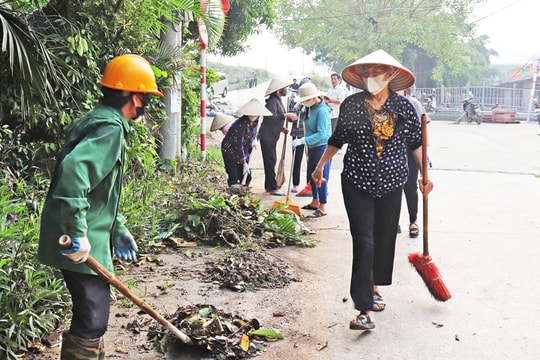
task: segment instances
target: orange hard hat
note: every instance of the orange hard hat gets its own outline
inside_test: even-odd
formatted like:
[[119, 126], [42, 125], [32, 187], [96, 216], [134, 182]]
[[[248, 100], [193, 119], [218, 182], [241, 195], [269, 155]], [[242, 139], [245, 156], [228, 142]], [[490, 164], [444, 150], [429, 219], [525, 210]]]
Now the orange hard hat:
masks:
[[101, 85], [108, 88], [131, 92], [152, 94], [159, 96], [164, 95], [158, 90], [154, 74], [150, 65], [143, 57], [133, 54], [125, 54], [116, 57], [111, 60], [106, 67], [103, 76], [100, 81]]

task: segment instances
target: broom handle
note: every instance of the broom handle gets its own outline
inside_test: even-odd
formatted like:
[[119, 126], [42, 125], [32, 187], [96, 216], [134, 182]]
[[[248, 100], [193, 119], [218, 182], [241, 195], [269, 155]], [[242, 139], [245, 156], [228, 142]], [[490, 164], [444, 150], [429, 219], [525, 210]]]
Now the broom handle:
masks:
[[[93, 270], [110, 284], [112, 285], [149, 315], [161, 324], [165, 328], [170, 331], [185, 344], [192, 344], [191, 338], [180, 330], [158, 313], [135, 294], [125, 285], [91, 256], [90, 255], [84, 263]], [[71, 238], [67, 235], [62, 235], [59, 240], [60, 246], [67, 249], [71, 248]]]
[[[428, 182], [428, 169], [427, 152], [427, 121], [426, 114], [422, 114], [421, 117], [422, 144], [422, 184], [425, 186]], [[429, 256], [428, 237], [428, 194], [422, 194], [423, 204], [423, 256]]]
[[288, 204], [290, 201], [290, 193], [292, 180], [294, 168], [295, 158], [296, 151], [296, 147], [294, 147], [292, 152], [291, 169], [290, 169], [288, 185], [286, 196], [286, 203]]
[[[282, 162], [285, 158], [286, 152], [286, 146], [288, 133], [284, 133], [284, 140], [282, 148], [281, 160]], [[288, 123], [286, 119], [285, 121], [285, 129], [289, 130], [288, 129]]]

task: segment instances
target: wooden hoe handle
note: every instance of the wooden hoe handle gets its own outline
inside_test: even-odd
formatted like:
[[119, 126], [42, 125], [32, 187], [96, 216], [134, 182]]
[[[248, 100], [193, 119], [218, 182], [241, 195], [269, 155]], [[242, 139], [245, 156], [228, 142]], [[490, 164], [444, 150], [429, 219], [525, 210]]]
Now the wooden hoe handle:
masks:
[[[192, 344], [192, 341], [190, 337], [181, 331], [166, 319], [158, 313], [142, 299], [136, 295], [125, 285], [91, 256], [88, 256], [85, 264], [106, 280], [110, 284], [120, 291], [124, 295], [149, 315], [157, 321], [165, 328], [171, 332], [185, 344]], [[71, 248], [71, 238], [67, 235], [62, 235], [59, 240], [60, 246], [66, 249]]]

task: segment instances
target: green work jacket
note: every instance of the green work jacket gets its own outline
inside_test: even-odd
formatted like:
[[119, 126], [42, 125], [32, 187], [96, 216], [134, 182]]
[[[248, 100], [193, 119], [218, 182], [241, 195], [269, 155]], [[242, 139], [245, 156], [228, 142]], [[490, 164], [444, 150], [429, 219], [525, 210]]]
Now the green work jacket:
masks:
[[112, 238], [127, 231], [118, 212], [125, 155], [125, 138], [129, 132], [129, 124], [120, 110], [104, 105], [98, 105], [89, 113], [73, 123], [68, 132], [61, 156], [58, 160], [47, 197], [42, 211], [38, 255], [39, 261], [46, 265], [81, 273], [96, 274], [84, 264], [76, 264], [60, 253], [59, 239], [64, 233], [72, 237], [87, 237], [91, 245], [90, 255], [111, 272], [113, 272], [112, 255]]

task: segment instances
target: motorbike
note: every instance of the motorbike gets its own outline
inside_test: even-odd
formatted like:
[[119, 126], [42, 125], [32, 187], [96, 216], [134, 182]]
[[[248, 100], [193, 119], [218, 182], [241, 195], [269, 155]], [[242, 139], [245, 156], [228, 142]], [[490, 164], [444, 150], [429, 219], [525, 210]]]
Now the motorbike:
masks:
[[465, 118], [469, 124], [475, 120], [477, 124], [481, 124], [482, 120], [480, 104], [477, 102], [475, 98], [471, 96], [466, 98], [462, 101], [463, 107], [463, 113], [457, 121], [458, 125], [462, 119]]
[[427, 113], [431, 113], [436, 111], [437, 107], [435, 96], [436, 95], [430, 94], [432, 95], [425, 96], [422, 104]]
[[297, 114], [299, 109], [300, 105], [298, 102], [298, 91], [293, 89], [289, 88], [289, 92], [290, 96], [289, 97], [287, 106], [288, 112], [291, 112]]

